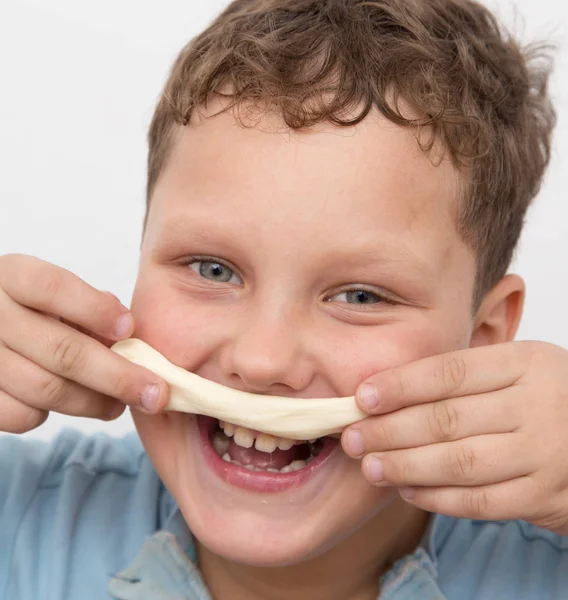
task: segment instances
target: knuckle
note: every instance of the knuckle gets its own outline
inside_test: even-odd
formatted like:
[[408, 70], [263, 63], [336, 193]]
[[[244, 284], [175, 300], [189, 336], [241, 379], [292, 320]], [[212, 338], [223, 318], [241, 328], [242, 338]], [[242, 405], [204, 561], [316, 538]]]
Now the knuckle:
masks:
[[446, 401], [438, 401], [433, 404], [431, 413], [428, 419], [430, 431], [436, 441], [440, 441], [444, 442], [456, 440], [459, 432], [459, 418], [458, 413], [454, 405]]
[[566, 515], [565, 507], [566, 498], [561, 498], [562, 502], [558, 503], [549, 507], [544, 511], [540, 512], [536, 515], [532, 516], [532, 515], [524, 519], [536, 524], [538, 527], [546, 529], [563, 536], [568, 535], [568, 521]]
[[24, 411], [13, 428], [11, 428], [11, 432], [21, 434], [34, 430], [44, 423], [48, 417], [48, 412], [31, 407], [25, 407]]
[[67, 386], [65, 382], [62, 378], [55, 376], [49, 378], [42, 386], [39, 396], [45, 399], [47, 406], [49, 406], [50, 410], [56, 410], [60, 408], [64, 402], [66, 395], [66, 390]]
[[394, 387], [395, 397], [401, 398], [405, 398], [409, 392], [409, 387], [408, 380], [398, 372], [394, 370], [390, 374], [390, 378], [392, 383], [394, 383]]
[[129, 373], [121, 373], [116, 376], [110, 395], [113, 398], [132, 403], [133, 399], [138, 396], [136, 392], [137, 388], [138, 387]]
[[477, 488], [467, 488], [463, 490], [463, 505], [464, 513], [467, 517], [475, 519], [476, 518], [483, 517], [487, 514], [489, 507], [489, 499], [487, 491], [485, 487], [481, 487]]
[[395, 440], [396, 434], [393, 428], [392, 424], [389, 424], [388, 420], [383, 418], [384, 419], [379, 419], [378, 423], [376, 423], [376, 441], [380, 444], [382, 449], [392, 449], [396, 448]]
[[116, 306], [118, 303], [111, 294], [104, 293], [99, 293], [92, 309], [92, 315], [95, 321], [102, 323], [105, 323], [112, 320], [113, 313], [118, 311], [120, 307]]
[[28, 431], [38, 428], [41, 425], [47, 420], [49, 414], [48, 411], [39, 410], [34, 408], [28, 415], [27, 423]]
[[38, 267], [33, 274], [34, 286], [38, 293], [44, 297], [48, 306], [52, 304], [60, 291], [63, 283], [62, 271], [55, 269], [46, 270]]
[[466, 380], [466, 365], [465, 360], [461, 357], [453, 355], [449, 356], [442, 356], [440, 360], [437, 376], [440, 380], [446, 393], [449, 394], [461, 388]]
[[466, 447], [462, 447], [456, 450], [451, 448], [448, 452], [449, 454], [449, 462], [448, 460], [450, 474], [455, 481], [462, 484], [467, 484], [473, 482], [477, 459], [475, 453], [471, 448]]
[[415, 470], [411, 461], [405, 456], [398, 455], [395, 459], [384, 458], [385, 470], [388, 480], [394, 483], [405, 484], [413, 481], [414, 479], [413, 475]]
[[56, 345], [54, 349], [54, 360], [60, 371], [63, 375], [68, 375], [76, 373], [84, 367], [86, 356], [83, 345], [72, 336], [64, 336]]

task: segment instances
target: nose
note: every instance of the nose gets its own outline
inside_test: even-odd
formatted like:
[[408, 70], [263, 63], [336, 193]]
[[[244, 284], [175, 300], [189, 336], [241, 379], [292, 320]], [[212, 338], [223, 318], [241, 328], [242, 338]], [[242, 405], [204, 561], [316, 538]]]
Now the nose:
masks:
[[238, 331], [224, 349], [221, 359], [221, 364], [227, 378], [241, 390], [259, 393], [272, 393], [281, 395], [300, 391], [308, 385], [313, 376], [303, 339], [305, 333], [303, 320], [295, 311], [289, 310], [282, 306], [268, 306], [263, 309], [251, 309], [243, 320]]

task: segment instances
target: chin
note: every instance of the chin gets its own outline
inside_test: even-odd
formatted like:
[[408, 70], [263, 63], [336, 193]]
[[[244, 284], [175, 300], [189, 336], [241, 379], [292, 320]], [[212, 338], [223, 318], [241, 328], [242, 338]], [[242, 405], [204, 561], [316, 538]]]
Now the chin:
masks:
[[[324, 553], [329, 543], [329, 535], [322, 531], [314, 531], [312, 527], [304, 527], [299, 523], [289, 523], [288, 527], [276, 527], [272, 518], [260, 516], [251, 520], [237, 513], [232, 517], [219, 518], [214, 524], [208, 524], [199, 519], [194, 519], [190, 508], [187, 515], [184, 510], [184, 516], [196, 539], [211, 552], [229, 561], [259, 567], [283, 567], [302, 563], [313, 557]], [[300, 531], [294, 526], [299, 525]]]

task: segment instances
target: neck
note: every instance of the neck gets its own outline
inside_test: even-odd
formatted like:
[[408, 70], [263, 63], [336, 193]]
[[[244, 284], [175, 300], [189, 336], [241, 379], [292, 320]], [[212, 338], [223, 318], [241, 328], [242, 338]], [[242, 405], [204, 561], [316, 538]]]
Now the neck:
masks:
[[282, 567], [256, 567], [233, 562], [211, 553], [208, 549], [198, 544], [200, 569], [213, 597], [217, 600], [290, 600], [376, 600], [379, 595], [379, 577], [389, 570], [396, 561], [415, 550], [428, 524], [429, 514], [405, 503], [398, 497], [371, 521], [363, 526], [349, 537], [325, 553], [300, 564]]

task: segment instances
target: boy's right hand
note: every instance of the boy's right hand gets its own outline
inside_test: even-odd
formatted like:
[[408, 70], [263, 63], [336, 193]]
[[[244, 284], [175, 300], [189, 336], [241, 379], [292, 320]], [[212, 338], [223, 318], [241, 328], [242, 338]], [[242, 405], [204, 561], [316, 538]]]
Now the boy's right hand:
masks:
[[[132, 363], [109, 349], [114, 342], [131, 336], [135, 327], [132, 316], [113, 294], [97, 290], [67, 270], [30, 256], [22, 255], [0, 255], [0, 431], [22, 433], [36, 428], [47, 419], [49, 411], [70, 415], [110, 420], [119, 416], [127, 404], [153, 414], [167, 405], [168, 385], [152, 372]], [[152, 402], [152, 388], [158, 386], [157, 398]]]

